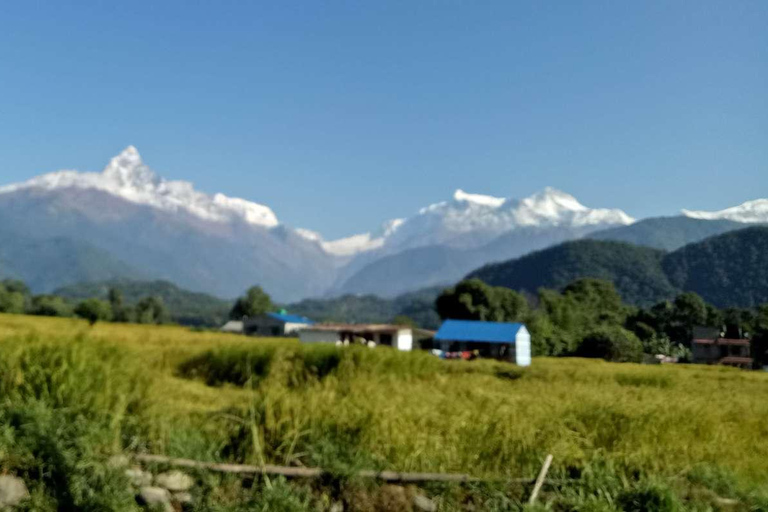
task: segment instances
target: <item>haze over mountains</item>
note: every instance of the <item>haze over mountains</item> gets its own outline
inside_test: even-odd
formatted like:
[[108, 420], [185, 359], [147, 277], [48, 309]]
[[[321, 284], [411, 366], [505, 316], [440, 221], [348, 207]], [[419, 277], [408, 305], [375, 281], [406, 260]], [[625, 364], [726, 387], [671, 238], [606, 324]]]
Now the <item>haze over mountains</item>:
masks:
[[348, 293], [371, 293], [389, 297], [428, 286], [452, 283], [483, 264], [510, 259], [568, 240], [587, 237], [621, 240], [668, 250], [752, 223], [768, 222], [768, 200], [761, 199], [719, 212], [684, 211], [684, 216], [637, 221], [619, 209], [588, 208], [564, 192], [549, 188], [522, 200], [471, 194], [458, 189], [451, 199], [423, 208], [410, 217], [385, 221], [379, 229], [338, 240], [324, 240], [321, 234], [283, 225], [270, 207], [221, 194], [209, 195], [195, 190], [190, 182], [164, 180], [145, 165], [136, 149], [129, 146], [99, 173], [66, 170], [43, 175], [23, 183], [0, 186], [0, 276], [22, 278], [40, 293], [73, 283], [121, 278], [166, 279], [191, 290], [203, 291], [227, 298], [236, 296], [250, 285], [260, 284], [279, 301]]

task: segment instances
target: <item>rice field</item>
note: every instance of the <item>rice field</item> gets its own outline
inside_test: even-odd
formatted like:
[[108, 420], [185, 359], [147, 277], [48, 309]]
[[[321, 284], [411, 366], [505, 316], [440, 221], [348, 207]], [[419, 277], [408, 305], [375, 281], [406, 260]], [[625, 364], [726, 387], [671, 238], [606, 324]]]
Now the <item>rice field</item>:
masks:
[[[547, 453], [555, 455], [550, 476], [570, 483], [546, 488], [539, 507], [556, 510], [716, 510], [726, 506], [740, 510], [768, 510], [768, 374], [703, 366], [646, 366], [579, 359], [538, 358], [525, 370], [495, 361], [443, 361], [424, 353], [399, 353], [385, 348], [302, 346], [294, 339], [259, 339], [167, 326], [100, 324], [91, 327], [79, 320], [0, 315], [0, 462], [4, 472], [24, 475], [34, 484], [30, 510], [129, 510], [136, 505], [103, 463], [111, 454], [144, 452], [204, 460], [324, 467], [336, 475], [331, 483], [280, 482], [243, 488], [239, 482], [202, 474], [198, 510], [251, 510], [252, 503], [274, 503], [273, 510], [321, 510], [340, 500], [348, 510], [401, 510], [387, 495], [387, 488], [355, 480], [356, 469], [467, 473], [499, 482], [508, 477], [534, 477]], [[423, 490], [444, 510], [523, 510], [529, 488], [496, 483], [477, 486], [426, 486]]]

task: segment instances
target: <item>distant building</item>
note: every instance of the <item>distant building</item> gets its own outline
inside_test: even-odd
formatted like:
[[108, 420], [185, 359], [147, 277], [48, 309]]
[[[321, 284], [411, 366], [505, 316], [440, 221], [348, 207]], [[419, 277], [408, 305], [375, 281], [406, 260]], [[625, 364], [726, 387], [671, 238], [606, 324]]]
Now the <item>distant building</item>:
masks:
[[229, 333], [238, 334], [243, 334], [243, 322], [241, 321], [230, 320], [220, 328], [220, 331]]
[[293, 335], [310, 326], [314, 325], [314, 322], [308, 318], [298, 315], [293, 315], [283, 312], [269, 313], [250, 318], [243, 318], [243, 333], [252, 336], [280, 336]]
[[458, 320], [445, 320], [434, 337], [435, 345], [445, 352], [450, 353], [454, 352], [477, 351], [480, 357], [492, 358], [506, 360], [513, 362], [520, 366], [529, 366], [531, 362], [531, 337], [524, 324]]
[[753, 360], [750, 353], [751, 343], [749, 339], [737, 339], [725, 338], [719, 330], [711, 328], [695, 327], [692, 343], [692, 362], [698, 364], [719, 364], [749, 369], [753, 367]]
[[409, 351], [420, 346], [419, 342], [423, 339], [431, 338], [434, 332], [400, 325], [380, 324], [316, 324], [299, 331], [299, 337], [302, 343], [314, 343], [359, 344], [366, 344], [370, 346], [388, 346], [404, 351]]

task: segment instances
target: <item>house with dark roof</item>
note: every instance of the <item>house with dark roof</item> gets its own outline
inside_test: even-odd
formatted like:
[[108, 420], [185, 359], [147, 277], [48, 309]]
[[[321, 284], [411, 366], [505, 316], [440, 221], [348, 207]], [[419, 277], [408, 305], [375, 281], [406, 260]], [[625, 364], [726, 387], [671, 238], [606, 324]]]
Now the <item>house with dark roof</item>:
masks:
[[522, 366], [529, 366], [531, 362], [531, 339], [530, 334], [524, 324], [462, 320], [445, 320], [433, 338], [435, 343], [443, 352], [451, 353], [456, 352], [475, 352], [481, 357], [492, 358], [510, 361]]
[[314, 321], [308, 318], [298, 315], [289, 314], [284, 311], [271, 313], [243, 319], [243, 333], [252, 336], [282, 336], [295, 335], [304, 328], [314, 325]]
[[723, 333], [718, 329], [702, 327], [695, 327], [693, 331], [693, 339], [691, 344], [692, 356], [692, 362], [698, 364], [718, 364], [749, 369], [753, 367], [753, 359], [751, 355], [751, 341], [745, 338], [737, 339], [724, 337]]

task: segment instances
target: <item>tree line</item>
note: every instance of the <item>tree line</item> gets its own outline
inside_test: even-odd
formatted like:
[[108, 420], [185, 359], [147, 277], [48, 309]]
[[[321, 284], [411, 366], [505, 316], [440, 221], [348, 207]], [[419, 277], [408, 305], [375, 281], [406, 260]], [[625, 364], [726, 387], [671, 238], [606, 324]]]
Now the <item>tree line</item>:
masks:
[[755, 308], [729, 308], [719, 309], [707, 303], [696, 293], [688, 292], [679, 294], [672, 300], [661, 301], [648, 308], [637, 307], [624, 304], [611, 281], [589, 278], [575, 280], [560, 292], [541, 288], [536, 295], [525, 295], [508, 288], [491, 286], [475, 278], [463, 281], [445, 291], [436, 299], [436, 309], [441, 318], [525, 323], [531, 334], [533, 354], [541, 356], [573, 356], [596, 357], [614, 361], [641, 362], [645, 354], [674, 356], [683, 361], [689, 360], [694, 326], [718, 328], [725, 337], [738, 338], [749, 337], [752, 341], [752, 353], [757, 365], [768, 364], [766, 353], [768, 346], [768, 303]]
[[146, 296], [133, 305], [126, 304], [122, 292], [115, 288], [109, 290], [108, 299], [89, 298], [73, 303], [60, 296], [49, 294], [33, 295], [25, 283], [19, 280], [7, 279], [0, 282], [0, 313], [21, 314], [56, 317], [80, 317], [94, 324], [99, 321], [111, 321], [128, 323], [163, 324], [170, 322], [170, 316], [161, 298], [154, 296]]

